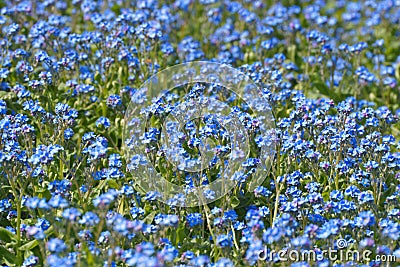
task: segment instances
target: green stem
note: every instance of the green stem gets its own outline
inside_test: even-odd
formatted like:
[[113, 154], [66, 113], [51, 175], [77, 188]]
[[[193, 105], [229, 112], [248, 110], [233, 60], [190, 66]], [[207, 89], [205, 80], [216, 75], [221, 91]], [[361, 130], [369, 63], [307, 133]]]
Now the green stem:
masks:
[[[215, 254], [214, 252], [215, 257], [215, 261], [218, 257], [219, 253], [219, 249], [217, 245], [217, 241], [212, 229], [211, 224], [209, 212], [211, 212], [207, 204], [203, 205], [205, 213], [207, 222], [207, 226], [210, 232], [211, 236], [213, 240], [215, 249], [217, 250]], [[217, 253], [218, 251], [218, 255]]]
[[274, 178], [275, 187], [276, 191], [276, 195], [275, 199], [274, 210], [273, 221], [272, 219], [271, 225], [273, 225], [274, 221], [275, 221], [277, 216], [279, 203], [280, 191], [279, 183], [280, 169], [280, 150], [278, 146], [277, 153], [277, 166], [276, 175]]
[[23, 197], [19, 196], [17, 202], [17, 223], [16, 227], [17, 239], [17, 262], [18, 264], [22, 264], [22, 259], [21, 250], [19, 249], [21, 246], [21, 229], [20, 231], [21, 225], [21, 215], [22, 211], [21, 210], [22, 198]]

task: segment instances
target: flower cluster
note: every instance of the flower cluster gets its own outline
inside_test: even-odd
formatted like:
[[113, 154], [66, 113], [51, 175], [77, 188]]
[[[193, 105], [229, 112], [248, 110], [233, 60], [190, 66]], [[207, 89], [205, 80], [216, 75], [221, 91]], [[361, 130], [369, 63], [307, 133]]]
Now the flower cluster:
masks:
[[[18, 1], [4, 0], [0, 6], [0, 266], [216, 266], [382, 266], [384, 256], [393, 255], [400, 260], [400, 62], [398, 38], [400, 34], [400, 2], [391, 0], [345, 1], [284, 1], [274, 4], [270, 1], [192, 0], [159, 1], [155, 0], [119, 1], [74, 0], [70, 1]], [[245, 74], [260, 89], [259, 94], [245, 101], [216, 82], [179, 85], [139, 111], [149, 127], [140, 133], [141, 117], [126, 121], [128, 105], [145, 103], [146, 95], [141, 95], [140, 89], [144, 82], [160, 70], [177, 64], [197, 60], [228, 64]], [[144, 166], [150, 166], [173, 185], [182, 185], [187, 193], [196, 194], [196, 188], [229, 178], [235, 187], [222, 197], [209, 188], [199, 197], [210, 201], [204, 206], [184, 208], [185, 196], [177, 193], [162, 203], [164, 190], [146, 191], [143, 186]], [[371, 251], [369, 258], [332, 260], [322, 253], [325, 249], [337, 247], [338, 239], [344, 240], [351, 251]], [[259, 253], [271, 250], [315, 251], [319, 259], [285, 262], [276, 255], [265, 259]], [[261, 100], [268, 100], [276, 125], [270, 130], [251, 108], [266, 109]], [[261, 164], [272, 166], [260, 184], [253, 188], [250, 181]], [[122, 137], [125, 124], [139, 131], [137, 138]], [[145, 152], [128, 155], [122, 147], [134, 148], [140, 144], [145, 148]], [[226, 126], [233, 121], [239, 122], [238, 131], [233, 135]], [[231, 170], [227, 167], [229, 160], [238, 160], [238, 169]], [[251, 150], [237, 149], [231, 143], [248, 145]], [[233, 85], [241, 85], [239, 77], [228, 77]], [[194, 109], [203, 107], [202, 116], [194, 116]], [[183, 125], [175, 118], [189, 118]], [[266, 151], [274, 157], [265, 162]], [[175, 75], [172, 79], [179, 82], [182, 77]]]

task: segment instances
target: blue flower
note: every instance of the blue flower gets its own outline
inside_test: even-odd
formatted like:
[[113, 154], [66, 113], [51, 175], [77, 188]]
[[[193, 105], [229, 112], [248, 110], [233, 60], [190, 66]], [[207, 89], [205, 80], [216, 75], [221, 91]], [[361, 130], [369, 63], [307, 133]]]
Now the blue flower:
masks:
[[217, 236], [217, 242], [218, 246], [222, 247], [223, 248], [228, 247], [232, 247], [233, 243], [232, 242], [232, 237], [228, 235], [221, 235]]
[[31, 267], [36, 266], [39, 262], [39, 258], [36, 256], [32, 255], [30, 256], [24, 260], [23, 265], [22, 263], [22, 267]]
[[197, 225], [202, 225], [203, 223], [202, 214], [198, 213], [191, 213], [186, 216], [186, 220], [190, 227], [192, 228]]
[[169, 244], [168, 244], [166, 245], [165, 245], [163, 249], [162, 249], [160, 253], [162, 258], [167, 262], [171, 262], [177, 257], [179, 253], [177, 249], [173, 246]]
[[67, 140], [71, 139], [74, 134], [73, 130], [70, 128], [68, 128], [64, 130], [64, 136], [65, 140]]
[[108, 106], [112, 108], [117, 108], [115, 107], [120, 106], [122, 105], [122, 101], [120, 96], [118, 95], [110, 95], [107, 99], [106, 103], [107, 105]]
[[70, 221], [77, 221], [77, 219], [81, 216], [81, 212], [78, 209], [74, 208], [67, 208], [69, 209], [65, 209], [62, 213], [62, 217]]
[[156, 224], [164, 227], [168, 227], [170, 226], [175, 227], [178, 225], [179, 219], [177, 215], [169, 214], [157, 214], [154, 219], [154, 220]]
[[63, 252], [67, 247], [64, 242], [63, 240], [57, 238], [53, 238], [49, 240], [46, 245], [47, 248], [50, 252], [59, 253]]
[[96, 122], [96, 127], [104, 126], [102, 127], [106, 128], [110, 127], [110, 120], [108, 118], [104, 117], [100, 117]]
[[354, 223], [357, 227], [362, 227], [373, 226], [375, 223], [375, 218], [374, 214], [370, 211], [365, 211], [363, 212], [362, 212], [355, 218]]
[[93, 226], [99, 223], [100, 221], [100, 219], [97, 214], [96, 214], [92, 212], [86, 212], [86, 213], [82, 215], [81, 219], [79, 221], [80, 224], [83, 224], [89, 226]]

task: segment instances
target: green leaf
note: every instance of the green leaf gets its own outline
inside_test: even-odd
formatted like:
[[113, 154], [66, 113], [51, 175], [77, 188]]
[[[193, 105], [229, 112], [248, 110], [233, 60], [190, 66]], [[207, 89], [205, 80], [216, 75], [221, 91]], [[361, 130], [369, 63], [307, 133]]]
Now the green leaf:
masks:
[[7, 100], [13, 99], [15, 95], [13, 92], [1, 91], [0, 92], [0, 99]]
[[39, 245], [39, 244], [38, 240], [33, 240], [25, 244], [18, 248], [19, 250], [23, 251], [27, 250], [31, 250], [37, 246]]
[[147, 215], [144, 219], [144, 222], [148, 224], [152, 223], [152, 222], [154, 218], [157, 213], [157, 211], [152, 211], [151, 213]]
[[240, 202], [240, 201], [237, 196], [233, 196], [231, 200], [231, 206], [234, 208], [238, 206], [239, 206]]
[[329, 90], [328, 86], [324, 83], [322, 82], [318, 82], [313, 84], [316, 89], [322, 94], [325, 96], [329, 96], [330, 93]]
[[97, 72], [94, 77], [95, 82], [96, 81], [101, 85], [103, 85], [103, 81], [100, 73], [98, 72]]
[[124, 205], [125, 201], [124, 203], [124, 198], [121, 198], [120, 201], [118, 209], [118, 213], [123, 214], [124, 214]]
[[184, 239], [186, 235], [186, 228], [184, 224], [182, 224], [178, 227], [177, 232], [177, 242], [182, 242]]
[[328, 188], [327, 190], [325, 190], [322, 194], [323, 199], [326, 201], [328, 201], [330, 197], [330, 192]]
[[313, 83], [313, 87], [317, 89], [319, 93], [326, 97], [334, 100], [335, 102], [340, 100], [340, 98], [336, 92], [328, 87], [325, 83], [321, 82], [316, 82], [318, 83]]
[[295, 62], [296, 54], [296, 46], [294, 43], [292, 46], [291, 44], [288, 48], [288, 52], [289, 58], [292, 62]]
[[95, 266], [95, 260], [86, 243], [84, 242], [82, 242], [82, 248], [86, 255], [86, 259], [88, 264], [88, 266]]
[[117, 189], [121, 188], [120, 187], [117, 182], [113, 179], [108, 179], [107, 182], [110, 188]]
[[0, 246], [0, 256], [1, 262], [5, 262], [6, 264], [11, 266], [15, 266], [16, 258], [16, 256], [8, 250], [2, 246]]
[[6, 243], [10, 243], [12, 240], [16, 240], [16, 235], [4, 228], [0, 228], [0, 240], [6, 242]]

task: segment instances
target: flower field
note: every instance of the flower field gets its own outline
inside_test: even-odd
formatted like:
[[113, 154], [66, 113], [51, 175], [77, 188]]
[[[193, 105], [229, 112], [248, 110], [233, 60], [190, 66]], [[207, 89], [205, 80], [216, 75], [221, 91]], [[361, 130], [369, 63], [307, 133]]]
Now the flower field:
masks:
[[186, 0], [32, 1], [4, 0], [0, 2], [0, 266], [139, 266], [143, 267], [170, 266], [228, 267], [241, 266], [400, 266], [400, 0], [336, 1], [285, 0], [279, 1]]

